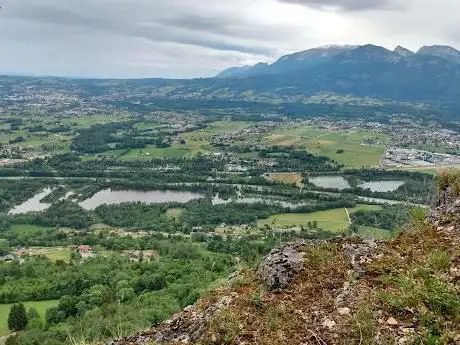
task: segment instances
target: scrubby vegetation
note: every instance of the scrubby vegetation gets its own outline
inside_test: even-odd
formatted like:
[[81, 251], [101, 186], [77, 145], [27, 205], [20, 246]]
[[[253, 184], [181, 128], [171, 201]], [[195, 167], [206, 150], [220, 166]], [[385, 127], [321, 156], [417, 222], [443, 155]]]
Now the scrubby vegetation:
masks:
[[441, 231], [420, 222], [416, 222], [396, 239], [388, 244], [380, 247], [364, 269], [365, 273], [360, 276], [353, 273], [343, 254], [343, 245], [353, 245], [353, 239], [321, 245], [305, 247], [304, 271], [297, 277], [295, 283], [285, 291], [275, 293], [268, 291], [249, 273], [245, 273], [232, 285], [203, 302], [202, 308], [225, 295], [233, 293], [237, 296], [231, 306], [222, 309], [209, 325], [204, 336], [195, 344], [239, 344], [243, 341], [266, 345], [289, 343], [296, 344], [337, 344], [397, 344], [402, 342], [409, 344], [453, 344], [460, 339], [460, 292], [456, 270], [460, 254], [458, 243]]

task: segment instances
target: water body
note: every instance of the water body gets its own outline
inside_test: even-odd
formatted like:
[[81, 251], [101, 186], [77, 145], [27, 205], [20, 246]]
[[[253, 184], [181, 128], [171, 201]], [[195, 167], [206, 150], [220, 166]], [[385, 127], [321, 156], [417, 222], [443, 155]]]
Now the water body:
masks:
[[51, 188], [45, 188], [43, 191], [37, 194], [23, 203], [13, 208], [8, 213], [13, 215], [20, 214], [24, 214], [30, 212], [37, 212], [45, 210], [49, 208], [51, 204], [39, 202], [53, 191]]
[[317, 187], [324, 188], [330, 188], [339, 190], [343, 190], [352, 187], [349, 183], [344, 177], [340, 176], [319, 176], [317, 177], [309, 178], [308, 181]]
[[371, 181], [369, 182], [364, 182], [357, 186], [363, 189], [369, 189], [373, 192], [390, 192], [395, 191], [400, 187], [406, 183], [403, 181]]
[[109, 205], [116, 204], [141, 202], [148, 204], [168, 203], [171, 202], [186, 203], [192, 200], [204, 198], [205, 197], [201, 194], [183, 191], [146, 191], [124, 190], [117, 190], [105, 189], [107, 190], [102, 190], [93, 195], [91, 198], [87, 199], [80, 203], [80, 206], [87, 210], [93, 210], [99, 206], [105, 204]]

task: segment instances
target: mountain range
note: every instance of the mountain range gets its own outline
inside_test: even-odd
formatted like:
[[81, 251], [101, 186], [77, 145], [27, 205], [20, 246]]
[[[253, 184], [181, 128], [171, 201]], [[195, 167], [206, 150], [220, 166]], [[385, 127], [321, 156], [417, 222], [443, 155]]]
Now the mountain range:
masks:
[[[369, 59], [377, 61], [384, 61], [392, 63], [407, 63], [409, 68], [411, 64], [418, 62], [442, 63], [441, 58], [446, 63], [451, 63], [460, 64], [460, 52], [454, 48], [449, 46], [436, 45], [432, 46], [424, 46], [415, 52], [401, 46], [397, 46], [393, 51], [374, 45], [369, 44], [367, 45], [329, 45], [311, 49], [283, 56], [272, 64], [263, 63], [259, 63], [253, 66], [231, 67], [219, 73], [216, 77], [223, 78], [244, 77], [270, 74], [274, 75], [292, 72], [297, 72], [314, 67], [321, 67], [322, 64], [329, 63], [349, 63], [354, 59], [360, 61]], [[431, 57], [431, 61], [426, 60]]]
[[370, 44], [358, 46], [354, 45], [339, 46], [335, 45], [315, 48], [284, 56], [273, 63], [259, 63], [253, 66], [235, 67], [224, 70], [212, 79], [198, 79], [185, 82], [188, 91], [193, 90], [195, 96], [200, 95], [200, 90], [206, 90], [206, 94], [200, 96], [244, 100], [267, 100], [299, 103], [304, 103], [317, 95], [332, 95], [380, 100], [386, 102], [402, 102], [422, 105], [445, 114], [451, 118], [460, 118], [460, 51], [452, 47], [439, 45], [425, 46], [414, 52], [401, 46], [393, 50]]

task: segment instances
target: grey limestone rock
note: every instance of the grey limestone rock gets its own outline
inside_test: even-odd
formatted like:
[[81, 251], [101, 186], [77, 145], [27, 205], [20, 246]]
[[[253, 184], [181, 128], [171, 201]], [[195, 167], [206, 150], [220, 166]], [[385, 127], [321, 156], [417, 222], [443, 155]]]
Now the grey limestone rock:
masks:
[[297, 249], [299, 245], [292, 244], [284, 247], [272, 250], [264, 259], [258, 269], [257, 274], [258, 278], [264, 283], [267, 288], [271, 290], [280, 289], [284, 289], [288, 287], [298, 272], [299, 273], [303, 267], [303, 253]]

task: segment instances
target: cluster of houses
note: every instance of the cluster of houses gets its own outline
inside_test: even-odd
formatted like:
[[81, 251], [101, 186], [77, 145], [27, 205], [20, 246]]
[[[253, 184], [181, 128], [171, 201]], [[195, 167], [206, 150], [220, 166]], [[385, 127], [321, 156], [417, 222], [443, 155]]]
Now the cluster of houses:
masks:
[[[0, 257], [0, 262], [20, 262], [24, 257], [37, 255], [36, 250], [32, 248], [28, 248], [18, 247], [11, 253], [1, 256]], [[153, 258], [157, 256], [157, 252], [154, 250], [147, 250], [143, 251], [139, 250], [125, 250], [120, 253], [127, 258], [132, 261], [149, 261]], [[88, 245], [80, 245], [71, 247], [72, 251], [76, 253], [80, 254], [81, 258], [84, 259], [95, 257], [98, 255], [94, 246]]]

